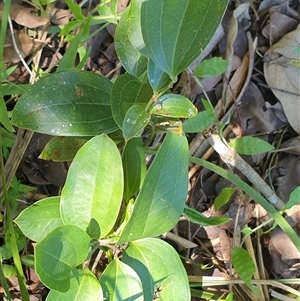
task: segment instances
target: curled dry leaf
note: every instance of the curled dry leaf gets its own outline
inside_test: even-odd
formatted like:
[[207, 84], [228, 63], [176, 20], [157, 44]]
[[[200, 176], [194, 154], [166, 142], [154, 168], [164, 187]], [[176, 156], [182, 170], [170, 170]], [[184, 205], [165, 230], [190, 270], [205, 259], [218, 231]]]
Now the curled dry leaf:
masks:
[[299, 73], [300, 62], [299, 57], [299, 52], [297, 52], [300, 42], [300, 25], [297, 29], [287, 34], [277, 43], [271, 47], [265, 56], [267, 61], [264, 65], [264, 72], [266, 80], [275, 95], [280, 101], [283, 107], [286, 116], [290, 124], [297, 133], [300, 134], [300, 96]]
[[[17, 46], [18, 50], [23, 58], [31, 54], [41, 46], [42, 42], [31, 38], [25, 33], [24, 32], [14, 31], [14, 36]], [[5, 63], [17, 63], [21, 60], [13, 44], [11, 33], [10, 31], [7, 31], [6, 40], [6, 46], [4, 50], [3, 61]]]
[[[11, 19], [15, 21], [17, 23], [23, 26], [30, 28], [36, 28], [40, 26], [42, 26], [48, 23], [49, 21], [47, 18], [38, 16], [34, 14], [33, 15], [34, 9], [22, 6], [16, 3], [12, 3], [11, 5], [10, 14]], [[3, 3], [1, 3], [0, 6], [0, 18], [1, 18], [3, 10]]]

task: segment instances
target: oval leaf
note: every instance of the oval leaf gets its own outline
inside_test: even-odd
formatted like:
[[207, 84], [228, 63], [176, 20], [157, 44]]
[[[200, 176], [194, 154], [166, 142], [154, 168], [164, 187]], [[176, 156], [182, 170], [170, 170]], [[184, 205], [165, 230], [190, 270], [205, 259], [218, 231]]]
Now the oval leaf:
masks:
[[232, 251], [232, 262], [236, 271], [238, 275], [245, 283], [251, 290], [258, 294], [258, 290], [251, 282], [252, 275], [255, 273], [256, 269], [255, 265], [249, 253], [244, 249], [238, 247], [234, 247]]
[[244, 137], [234, 139], [227, 144], [236, 149], [238, 153], [248, 155], [254, 155], [270, 151], [274, 149], [274, 146], [261, 139], [253, 137], [248, 136], [244, 136]]
[[83, 301], [81, 300], [90, 301], [102, 301], [103, 299], [102, 289], [98, 280], [93, 273], [92, 273], [87, 269], [83, 270], [75, 269], [71, 272], [70, 284], [70, 288], [67, 292], [63, 293], [53, 290], [50, 291], [45, 301], [71, 300], [74, 301]]
[[206, 129], [216, 121], [216, 117], [214, 113], [206, 111], [202, 111], [204, 112], [199, 112], [195, 117], [185, 120], [183, 124], [183, 129], [185, 133], [197, 133], [202, 131]]
[[283, 210], [289, 209], [296, 205], [299, 205], [300, 203], [300, 186], [299, 186], [295, 188], [290, 195], [289, 199], [285, 206], [284, 206]]
[[150, 57], [159, 68], [168, 74], [173, 81], [178, 74], [187, 68], [199, 55], [208, 44], [218, 26], [225, 11], [228, 1], [226, 0], [221, 0], [217, 2], [210, 0], [176, 0], [153, 0], [144, 2], [141, 8], [141, 17], [142, 33], [145, 46]]
[[118, 243], [121, 244], [137, 239], [149, 236], [157, 236], [169, 230], [175, 225], [182, 214], [187, 194], [188, 184], [188, 144], [185, 137], [169, 132], [156, 155], [154, 160], [146, 174], [141, 190], [136, 200], [131, 218], [125, 227], [122, 233]]
[[155, 106], [151, 109], [150, 114], [152, 114], [169, 117], [176, 118], [189, 118], [193, 117], [197, 115], [197, 109], [192, 103], [189, 99], [181, 95], [173, 94], [166, 94], [162, 96], [156, 101], [156, 102]]
[[117, 258], [111, 262], [104, 271], [100, 279], [100, 283], [103, 289], [103, 294], [107, 301], [119, 300], [134, 301], [144, 301], [144, 297], [142, 284], [140, 279], [135, 270], [126, 264], [122, 262]]
[[195, 69], [193, 73], [197, 76], [204, 78], [213, 77], [219, 75], [220, 75], [226, 71], [228, 64], [228, 62], [220, 57], [212, 57], [214, 58], [207, 59], [201, 62]]
[[148, 62], [147, 58], [142, 55], [132, 44], [131, 40], [128, 38], [131, 33], [130, 28], [131, 26], [132, 16], [131, 12], [132, 6], [130, 6], [123, 12], [120, 20], [115, 32], [114, 41], [115, 49], [119, 58], [121, 63], [127, 72], [137, 77], [138, 77], [147, 70], [147, 62]]
[[58, 227], [63, 225], [60, 215], [60, 197], [50, 197], [36, 202], [32, 205], [21, 212], [19, 216], [15, 219], [15, 223], [19, 226], [22, 232], [30, 239], [37, 242], [41, 241], [45, 237], [53, 230]]
[[130, 139], [135, 136], [139, 135], [141, 132], [149, 122], [151, 117], [149, 113], [145, 112], [144, 108], [138, 105], [133, 105], [135, 106], [130, 107], [125, 116], [123, 124], [123, 133], [124, 139], [128, 141]]
[[221, 192], [215, 199], [214, 204], [214, 208], [216, 211], [220, 209], [221, 207], [229, 202], [231, 196], [235, 190], [235, 188], [231, 187], [224, 187]]
[[86, 139], [75, 137], [54, 137], [48, 142], [39, 157], [40, 159], [58, 161], [56, 162], [72, 161], [75, 156], [77, 152], [87, 141]]
[[152, 87], [148, 84], [142, 84], [138, 79], [133, 76], [129, 74], [125, 74], [118, 77], [113, 86], [111, 96], [111, 102], [113, 117], [120, 128], [122, 129], [123, 124], [125, 116], [130, 107], [134, 105], [139, 105], [144, 108], [145, 108], [152, 95]]
[[62, 292], [68, 291], [70, 287], [70, 277], [72, 268], [82, 263], [86, 258], [88, 254], [90, 238], [84, 231], [72, 225], [64, 225], [66, 226], [61, 226], [55, 229], [46, 236], [43, 240], [36, 244], [35, 249], [35, 270], [41, 281], [49, 288]]
[[157, 93], [165, 89], [171, 84], [171, 80], [168, 74], [164, 72], [150, 59], [149, 59], [147, 71], [148, 78], [149, 82], [153, 89], [154, 93]]
[[118, 150], [114, 142], [107, 135], [103, 134], [91, 139], [78, 151], [70, 167], [64, 188], [62, 189], [61, 198], [61, 215], [62, 219], [65, 224], [73, 224], [86, 231], [91, 237], [96, 238], [103, 237], [109, 233], [116, 221], [121, 204], [123, 193], [123, 174], [121, 158]]
[[57, 72], [41, 79], [24, 93], [18, 101], [13, 111], [12, 118], [12, 123], [16, 126], [51, 135], [62, 136], [93, 136], [105, 132], [107, 133], [115, 131], [117, 127], [112, 116], [110, 101], [110, 95], [112, 84], [108, 79], [103, 76], [90, 72], [75, 70], [69, 70], [61, 72]]
[[128, 141], [126, 144], [122, 154], [122, 158], [124, 175], [124, 194], [125, 198], [129, 201], [132, 196], [139, 190], [143, 182], [145, 176], [146, 170], [146, 163], [142, 140], [141, 137], [135, 137]]
[[123, 254], [122, 261], [134, 268], [142, 281], [145, 300], [150, 300], [155, 299], [183, 301], [190, 300], [190, 290], [186, 272], [178, 255], [174, 249], [167, 243], [161, 240], [154, 238], [145, 238], [130, 243], [128, 247]]

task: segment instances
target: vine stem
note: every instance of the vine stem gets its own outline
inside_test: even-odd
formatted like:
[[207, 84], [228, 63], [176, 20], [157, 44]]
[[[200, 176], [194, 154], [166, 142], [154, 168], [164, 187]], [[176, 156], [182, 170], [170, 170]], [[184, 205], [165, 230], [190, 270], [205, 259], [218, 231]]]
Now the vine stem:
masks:
[[212, 134], [207, 137], [208, 141], [219, 155], [223, 162], [228, 164], [237, 169], [245, 175], [249, 180], [266, 198], [270, 203], [280, 210], [284, 207], [284, 203], [276, 194], [270, 187], [251, 166], [241, 158], [234, 148], [229, 146], [224, 143], [219, 135], [215, 134]]

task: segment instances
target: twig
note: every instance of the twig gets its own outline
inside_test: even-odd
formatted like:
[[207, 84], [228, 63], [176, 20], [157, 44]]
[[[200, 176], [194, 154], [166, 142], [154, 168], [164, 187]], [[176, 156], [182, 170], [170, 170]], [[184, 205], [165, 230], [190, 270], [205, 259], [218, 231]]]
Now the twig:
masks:
[[221, 139], [219, 135], [215, 134], [212, 134], [207, 137], [208, 141], [213, 147], [223, 161], [224, 162], [234, 167], [244, 174], [249, 180], [252, 184], [256, 186], [259, 191], [266, 197], [266, 199], [278, 209], [280, 210], [284, 207], [284, 203], [271, 189], [266, 183], [252, 167], [241, 158], [235, 149], [225, 144]]

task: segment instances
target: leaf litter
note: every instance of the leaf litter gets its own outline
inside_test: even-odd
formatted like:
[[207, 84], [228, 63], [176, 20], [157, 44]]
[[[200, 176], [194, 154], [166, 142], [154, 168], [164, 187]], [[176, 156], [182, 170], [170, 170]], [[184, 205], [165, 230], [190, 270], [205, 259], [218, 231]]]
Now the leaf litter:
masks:
[[[300, 131], [300, 84], [299, 71], [300, 65], [299, 36], [300, 4], [296, 1], [276, 1], [262, 0], [257, 2], [243, 1], [242, 5], [233, 1], [229, 3], [227, 12], [216, 34], [207, 47], [205, 56], [202, 54], [174, 87], [174, 91], [192, 99], [200, 111], [204, 109], [200, 99], [209, 97], [214, 106], [223, 108], [233, 107], [230, 118], [230, 130], [226, 131], [228, 139], [243, 136], [256, 136], [274, 145], [275, 150], [267, 154], [247, 156], [243, 157], [273, 188], [283, 201], [287, 202], [291, 192], [300, 185], [299, 137]], [[231, 259], [233, 247], [238, 246], [246, 239], [241, 232], [242, 228], [253, 229], [269, 219], [268, 213], [241, 191], [235, 191], [220, 209], [214, 210], [214, 201], [223, 190], [233, 186], [228, 181], [201, 167], [190, 174], [190, 189], [187, 203], [207, 217], [230, 217], [231, 221], [218, 226], [200, 226], [182, 219], [173, 230], [175, 234], [198, 245], [187, 250], [178, 243], [177, 249], [185, 259], [185, 266], [190, 276], [234, 277]], [[68, 24], [71, 17], [70, 11], [64, 1], [57, 1], [48, 6], [47, 17], [41, 17], [35, 7], [21, 2], [12, 4], [11, 19], [20, 26], [12, 32], [8, 31], [6, 38], [7, 47], [4, 54], [4, 62], [18, 66], [7, 79], [11, 83], [19, 83], [22, 74], [22, 83], [29, 83], [29, 73], [19, 60], [26, 58], [29, 65], [37, 50], [42, 49], [39, 65], [43, 68], [51, 68], [60, 60], [67, 48], [67, 43], [62, 42], [57, 35], [48, 35], [49, 40], [41, 40], [37, 30], [33, 35], [29, 28], [40, 28], [49, 24]], [[282, 230], [268, 224], [261, 228], [264, 232], [260, 237], [254, 233], [247, 247], [248, 251], [254, 247], [253, 259], [259, 268], [261, 286], [267, 278], [300, 278], [300, 253]], [[45, 145], [52, 137], [35, 133], [23, 157], [21, 166], [17, 174], [22, 183], [36, 187], [35, 193], [27, 192], [26, 202], [31, 203], [44, 196], [57, 195], [65, 181], [66, 169], [69, 163], [60, 163], [38, 159]], [[114, 38], [115, 25], [111, 25], [99, 31], [100, 26], [96, 25], [91, 26], [90, 33], [96, 33], [86, 44], [92, 48], [84, 69], [105, 75], [110, 78], [118, 76], [122, 71], [115, 51]], [[226, 77], [217, 76], [210, 78], [201, 79], [202, 87], [198, 86], [189, 74], [199, 62], [208, 58], [221, 56], [229, 62]], [[30, 280], [34, 285], [29, 286], [33, 300], [40, 300], [45, 291], [40, 291], [36, 274], [30, 268]], [[294, 206], [293, 211], [287, 212], [287, 218], [298, 234], [300, 233], [300, 207]], [[201, 153], [205, 149], [211, 153], [209, 160], [225, 168], [228, 167], [202, 142], [196, 145], [194, 153]], [[245, 286], [235, 285], [231, 289], [244, 300], [256, 300]], [[11, 277], [11, 289], [16, 292], [15, 300], [19, 300], [18, 286], [13, 284], [17, 280]], [[119, 1], [118, 11], [124, 10], [130, 1]], [[189, 135], [190, 145], [194, 145], [197, 135]], [[266, 291], [263, 300], [269, 300], [270, 296]], [[257, 53], [251, 60], [251, 53], [257, 49]], [[222, 296], [222, 290], [216, 287], [218, 295]], [[222, 94], [226, 100], [225, 104], [220, 101]], [[92, 1], [91, 10], [98, 2]], [[236, 171], [237, 175], [246, 180], [243, 175]], [[14, 37], [18, 50], [13, 46]], [[4, 5], [0, 4], [0, 16]], [[242, 81], [235, 90], [238, 80]], [[204, 299], [193, 297], [194, 301]], [[251, 31], [252, 38], [248, 39]]]

